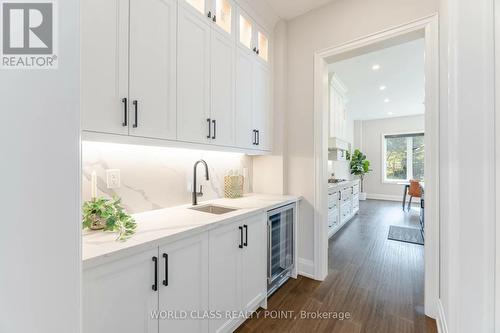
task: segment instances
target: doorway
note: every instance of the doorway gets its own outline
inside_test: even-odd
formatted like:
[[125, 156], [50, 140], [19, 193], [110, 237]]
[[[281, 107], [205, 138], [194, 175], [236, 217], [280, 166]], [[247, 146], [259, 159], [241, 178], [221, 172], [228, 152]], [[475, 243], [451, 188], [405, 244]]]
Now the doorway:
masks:
[[[315, 54], [315, 85], [314, 89], [315, 109], [315, 211], [314, 255], [315, 279], [324, 280], [328, 273], [328, 241], [329, 237], [328, 208], [328, 180], [332, 169], [329, 162], [329, 126], [331, 68], [330, 64], [372, 52], [417, 40], [422, 40], [425, 57], [424, 61], [425, 81], [425, 115], [423, 120], [425, 124], [425, 176], [425, 210], [424, 217], [426, 222], [424, 251], [425, 255], [425, 307], [425, 314], [435, 319], [437, 315], [437, 301], [439, 297], [439, 170], [438, 132], [439, 128], [438, 73], [438, 47], [437, 16], [433, 15], [416, 21], [320, 51]], [[408, 143], [420, 140], [419, 133], [385, 133], [381, 135], [379, 144], [386, 149], [388, 140]], [[387, 168], [383, 167], [380, 176], [387, 180]], [[378, 90], [384, 90], [381, 83]], [[350, 148], [343, 149], [352, 153]], [[337, 156], [344, 157], [336, 152]]]

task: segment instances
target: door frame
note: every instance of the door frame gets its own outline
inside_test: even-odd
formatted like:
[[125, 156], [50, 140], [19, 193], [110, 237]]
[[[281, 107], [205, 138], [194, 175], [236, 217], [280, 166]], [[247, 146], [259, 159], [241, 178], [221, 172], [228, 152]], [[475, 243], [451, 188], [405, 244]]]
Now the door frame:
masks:
[[425, 314], [433, 318], [437, 317], [437, 306], [439, 298], [439, 47], [438, 14], [433, 14], [422, 18], [344, 43], [317, 51], [314, 55], [314, 162], [315, 166], [314, 215], [314, 278], [318, 280], [324, 280], [328, 273], [327, 193], [328, 189], [326, 180], [328, 173], [327, 163], [328, 157], [328, 69], [327, 64], [329, 58], [396, 38], [420, 33], [425, 39], [425, 79], [426, 111], [425, 116], [426, 130], [426, 161], [432, 161], [426, 168], [425, 172], [426, 184], [426, 240], [424, 248], [425, 258]]

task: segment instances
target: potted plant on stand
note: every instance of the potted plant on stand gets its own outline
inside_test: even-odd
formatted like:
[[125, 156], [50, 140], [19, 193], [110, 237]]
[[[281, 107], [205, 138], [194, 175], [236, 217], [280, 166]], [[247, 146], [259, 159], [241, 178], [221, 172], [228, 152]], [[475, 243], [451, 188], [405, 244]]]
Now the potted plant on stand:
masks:
[[359, 177], [361, 185], [361, 191], [359, 195], [359, 200], [366, 200], [367, 195], [364, 191], [364, 186], [363, 184], [365, 175], [372, 171], [370, 168], [370, 162], [366, 159], [366, 155], [365, 155], [357, 148], [352, 155], [350, 164], [351, 174]]

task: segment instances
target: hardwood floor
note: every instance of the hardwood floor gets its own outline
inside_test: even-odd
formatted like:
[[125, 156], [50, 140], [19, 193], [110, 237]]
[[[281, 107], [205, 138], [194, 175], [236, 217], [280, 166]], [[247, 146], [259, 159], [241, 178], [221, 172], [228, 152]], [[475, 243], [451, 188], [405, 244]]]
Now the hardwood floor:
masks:
[[[360, 213], [329, 240], [329, 274], [324, 282], [318, 282], [301, 276], [296, 280], [291, 279], [269, 299], [267, 312], [261, 309], [253, 318], [248, 320], [239, 328], [237, 332], [321, 332], [344, 333], [404, 333], [437, 332], [435, 321], [423, 315], [424, 293], [424, 246], [388, 240], [389, 226], [394, 224], [418, 226], [418, 210], [414, 209], [409, 213], [403, 213], [400, 203], [370, 200], [361, 203]], [[314, 312], [318, 311], [323, 312], [350, 313], [351, 319], [300, 319], [301, 311]], [[277, 315], [276, 311], [293, 311], [291, 316], [283, 312], [281, 318], [271, 318]]]

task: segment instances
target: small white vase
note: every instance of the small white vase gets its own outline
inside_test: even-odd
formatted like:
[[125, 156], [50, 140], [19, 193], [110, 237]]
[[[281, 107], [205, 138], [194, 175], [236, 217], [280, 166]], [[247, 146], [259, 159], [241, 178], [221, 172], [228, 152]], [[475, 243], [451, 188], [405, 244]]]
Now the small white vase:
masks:
[[360, 192], [359, 195], [359, 200], [364, 201], [367, 199], [367, 193], [365, 192]]

